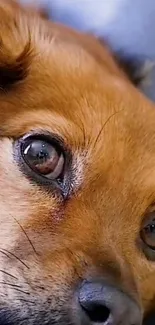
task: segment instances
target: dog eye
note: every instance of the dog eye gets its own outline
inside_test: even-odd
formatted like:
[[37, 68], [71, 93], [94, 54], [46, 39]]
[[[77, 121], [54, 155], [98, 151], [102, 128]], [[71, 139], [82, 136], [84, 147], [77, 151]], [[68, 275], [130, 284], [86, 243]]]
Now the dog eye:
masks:
[[59, 146], [54, 143], [42, 139], [30, 137], [30, 139], [25, 139], [27, 140], [23, 141], [21, 151], [22, 149], [22, 156], [25, 162], [34, 172], [43, 176], [48, 179], [55, 180], [59, 178], [63, 171], [64, 165], [64, 155], [62, 151]]
[[147, 213], [147, 214], [141, 228], [140, 235], [141, 239], [142, 247], [144, 253], [148, 259], [154, 261], [155, 259], [155, 212], [153, 211], [149, 212], [151, 213]]
[[50, 193], [54, 193], [61, 198], [65, 200], [70, 195], [72, 188], [73, 177], [72, 160], [72, 153], [69, 147], [59, 135], [43, 130], [43, 132], [35, 130], [29, 133], [18, 139], [13, 142], [13, 156], [20, 170], [32, 183], [36, 183], [37, 185], [42, 187]]
[[155, 251], [155, 218], [154, 218], [151, 223], [150, 223], [144, 227], [141, 231], [141, 237], [143, 241], [146, 245], [152, 249], [154, 249]]

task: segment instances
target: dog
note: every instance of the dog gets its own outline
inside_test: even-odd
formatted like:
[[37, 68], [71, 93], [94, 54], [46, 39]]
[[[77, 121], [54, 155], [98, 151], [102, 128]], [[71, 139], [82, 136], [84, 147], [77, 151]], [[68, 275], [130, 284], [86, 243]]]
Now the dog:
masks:
[[154, 104], [138, 91], [118, 64], [107, 47], [89, 35], [81, 34], [66, 27], [51, 22], [37, 12], [26, 8], [11, 0], [0, 0], [0, 168], [0, 183], [0, 325], [97, 325], [140, 325], [147, 314], [155, 310], [155, 143], [155, 111]]

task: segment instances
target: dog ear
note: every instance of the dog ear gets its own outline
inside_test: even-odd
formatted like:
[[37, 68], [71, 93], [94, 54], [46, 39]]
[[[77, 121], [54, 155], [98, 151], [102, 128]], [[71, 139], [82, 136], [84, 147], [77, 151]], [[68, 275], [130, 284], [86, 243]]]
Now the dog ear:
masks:
[[0, 0], [0, 90], [8, 91], [12, 86], [21, 81], [26, 77], [28, 71], [30, 59], [31, 53], [32, 55], [31, 43], [28, 29], [26, 25], [26, 15], [24, 18], [24, 12], [20, 6], [16, 2], [7, 0]]

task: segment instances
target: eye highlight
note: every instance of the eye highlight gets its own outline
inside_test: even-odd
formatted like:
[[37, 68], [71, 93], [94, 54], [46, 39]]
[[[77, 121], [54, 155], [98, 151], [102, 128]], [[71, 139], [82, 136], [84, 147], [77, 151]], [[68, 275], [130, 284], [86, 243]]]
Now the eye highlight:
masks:
[[29, 166], [31, 168], [37, 173], [38, 173], [43, 176], [54, 180], [56, 179], [62, 174], [64, 166], [64, 156], [60, 149], [61, 148], [56, 147], [56, 145], [52, 143], [50, 143], [44, 140], [36, 139], [31, 138], [27, 141], [23, 143], [22, 150], [22, 154], [25, 161]]

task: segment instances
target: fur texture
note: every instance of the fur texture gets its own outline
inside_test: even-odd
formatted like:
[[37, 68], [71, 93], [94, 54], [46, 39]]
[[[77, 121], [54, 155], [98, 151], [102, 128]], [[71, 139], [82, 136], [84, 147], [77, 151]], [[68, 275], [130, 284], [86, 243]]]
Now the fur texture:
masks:
[[[137, 301], [145, 314], [155, 308], [155, 263], [147, 259], [138, 243], [143, 218], [150, 209], [155, 210], [155, 108], [131, 83], [115, 62], [108, 49], [91, 36], [80, 34], [62, 26], [56, 25], [42, 18], [39, 14], [23, 8], [12, 1], [0, 1], [0, 122], [0, 212], [0, 323], [9, 325], [42, 324], [77, 324], [76, 318], [78, 313], [74, 305], [74, 292], [81, 280], [95, 275], [110, 279]], [[66, 199], [59, 197], [52, 187], [44, 187], [28, 177], [17, 160], [14, 148], [16, 141], [25, 135], [39, 130], [60, 136], [72, 155], [72, 176], [71, 189]]]

